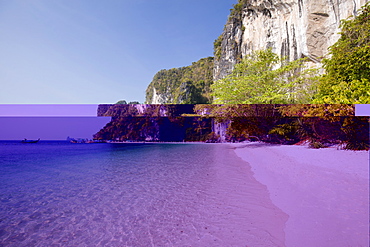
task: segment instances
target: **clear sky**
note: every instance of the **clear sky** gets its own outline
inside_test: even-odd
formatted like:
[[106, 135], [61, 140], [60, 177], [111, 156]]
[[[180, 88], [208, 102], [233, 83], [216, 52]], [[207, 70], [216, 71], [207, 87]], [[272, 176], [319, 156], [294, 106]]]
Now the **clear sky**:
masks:
[[213, 56], [213, 41], [221, 34], [231, 8], [238, 0], [62, 0], [0, 0], [0, 104], [87, 104], [114, 103], [119, 100], [144, 102], [146, 88], [157, 71], [164, 69], [187, 66], [203, 57]]

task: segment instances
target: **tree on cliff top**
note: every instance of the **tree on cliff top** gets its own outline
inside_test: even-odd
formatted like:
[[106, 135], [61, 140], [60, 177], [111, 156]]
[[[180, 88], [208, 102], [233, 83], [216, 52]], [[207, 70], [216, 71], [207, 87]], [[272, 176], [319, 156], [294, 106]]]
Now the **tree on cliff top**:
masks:
[[146, 93], [146, 103], [152, 103], [154, 93], [165, 97], [165, 104], [193, 104], [212, 103], [212, 98], [210, 95], [210, 86], [213, 82], [213, 57], [206, 57], [208, 58], [203, 58], [189, 66], [178, 68], [169, 69], [169, 70], [164, 69], [157, 72], [152, 81], [147, 88]]
[[351, 19], [343, 20], [341, 24], [342, 31], [340, 39], [330, 48], [331, 58], [323, 60], [323, 64], [326, 72], [320, 79], [320, 83], [318, 89], [318, 93], [315, 98], [314, 103], [343, 104], [370, 104], [370, 2], [361, 8], [360, 14], [356, 17]]
[[211, 86], [215, 100], [214, 103], [229, 104], [280, 104], [303, 103], [310, 103], [313, 95], [315, 91], [314, 86], [316, 82], [316, 77], [312, 76], [317, 72], [314, 70], [304, 69], [304, 59], [289, 62], [273, 53], [271, 49], [266, 50], [257, 51], [243, 59], [241, 63], [237, 64], [231, 74], [216, 82]]
[[114, 104], [140, 104], [138, 101], [131, 101], [128, 103], [127, 102], [126, 100], [120, 100]]

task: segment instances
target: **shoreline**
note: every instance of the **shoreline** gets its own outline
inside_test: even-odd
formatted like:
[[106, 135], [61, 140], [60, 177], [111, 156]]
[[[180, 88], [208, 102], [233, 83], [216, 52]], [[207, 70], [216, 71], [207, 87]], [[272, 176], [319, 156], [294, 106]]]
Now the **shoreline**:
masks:
[[356, 151], [338, 150], [334, 147], [322, 149], [311, 149], [306, 146], [282, 145], [275, 145], [260, 143], [238, 143], [237, 145], [231, 144], [236, 155], [248, 163], [257, 181], [267, 186], [272, 202], [290, 217], [285, 226], [286, 246], [315, 246], [319, 247], [342, 246], [367, 246], [369, 239], [369, 210], [368, 206], [369, 192], [369, 151]]

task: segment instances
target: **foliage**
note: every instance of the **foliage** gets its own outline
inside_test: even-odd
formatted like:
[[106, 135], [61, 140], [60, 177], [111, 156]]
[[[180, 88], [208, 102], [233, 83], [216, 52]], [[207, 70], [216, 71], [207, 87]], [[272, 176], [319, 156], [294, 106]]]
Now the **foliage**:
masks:
[[221, 34], [214, 42], [214, 56], [216, 60], [219, 60], [221, 56], [222, 49], [222, 45], [223, 35]]
[[227, 119], [235, 117], [275, 117], [280, 115], [278, 110], [280, 105], [266, 104], [233, 104], [219, 105], [213, 104], [211, 105], [195, 105], [194, 110], [197, 114], [209, 117], [223, 118]]
[[324, 148], [325, 146], [324, 144], [318, 141], [314, 141], [310, 143], [309, 146], [310, 147], [315, 149]]
[[136, 108], [131, 106], [127, 104], [114, 104], [116, 105], [111, 105], [106, 111], [104, 114], [106, 116], [111, 116], [115, 118], [124, 117], [129, 117], [133, 116], [138, 115], [138, 112]]
[[233, 142], [238, 142], [251, 139], [254, 135], [260, 140], [276, 143], [293, 144], [302, 141], [308, 141], [311, 148], [321, 148], [331, 145], [342, 143], [345, 148], [353, 150], [369, 149], [369, 131], [368, 118], [362, 119], [358, 117], [354, 117], [354, 105], [323, 105], [319, 104], [315, 105], [297, 105], [246, 104], [232, 105], [234, 104], [220, 105], [213, 104], [211, 105], [195, 105], [193, 111], [204, 118], [213, 118], [215, 121], [229, 123], [227, 131], [226, 140]]
[[182, 104], [186, 104], [203, 103], [207, 103], [209, 99], [202, 94], [202, 89], [204, 86], [204, 80], [202, 80], [196, 83], [190, 80], [187, 80], [182, 83], [181, 84], [179, 88], [174, 92], [176, 92], [175, 96], [174, 101]]
[[213, 104], [201, 105], [172, 104], [166, 105], [144, 105], [139, 112], [136, 106], [128, 104], [126, 105], [110, 105], [105, 114], [112, 117], [111, 122], [95, 135], [94, 138], [106, 140], [115, 139], [124, 140], [147, 141], [194, 141], [217, 142], [221, 139], [213, 124], [219, 122], [226, 130], [226, 135], [221, 138], [231, 142], [239, 142], [247, 140], [255, 140], [285, 144], [292, 144], [303, 141], [309, 141], [311, 148], [320, 148], [341, 143], [343, 148], [353, 150], [363, 150], [369, 149], [369, 117], [354, 117], [354, 105], [276, 105], [264, 104], [232, 105], [217, 105]]
[[185, 141], [206, 141], [207, 139], [208, 136], [209, 138], [211, 131], [211, 124], [210, 126], [211, 121], [209, 119], [205, 119], [197, 117], [196, 118], [192, 118], [192, 126], [189, 128], [187, 130]]
[[[310, 147], [317, 148], [321, 148], [324, 142], [342, 141], [343, 143], [356, 142], [349, 134], [344, 134], [348, 130], [344, 127], [348, 117], [354, 116], [355, 110], [354, 105], [338, 104], [330, 105], [326, 104], [316, 104], [302, 105], [296, 104], [298, 105], [284, 105], [279, 107], [279, 112], [285, 117], [298, 117], [293, 125], [297, 126], [296, 132], [301, 138], [310, 140]], [[335, 127], [329, 126], [329, 124], [323, 121], [330, 121]], [[320, 126], [323, 131], [317, 131]], [[358, 126], [356, 127], [360, 128], [362, 127]], [[347, 138], [343, 137], [347, 135]]]
[[288, 105], [280, 106], [279, 110], [283, 117], [296, 117], [297, 133], [301, 138], [310, 140], [312, 147], [317, 147], [319, 143], [340, 141], [343, 145], [345, 149], [360, 150], [369, 149], [369, 118], [355, 117], [354, 105], [337, 104], [335, 105], [314, 104], [310, 105]]
[[[243, 25], [243, 11], [247, 6], [250, 0], [238, 0], [238, 4], [233, 4], [233, 8], [231, 10], [230, 8], [230, 13], [228, 19], [228, 21], [224, 28], [224, 32], [214, 41], [214, 57], [216, 61], [219, 61], [221, 57], [223, 49], [222, 44], [225, 39], [227, 35], [227, 30], [225, 33], [225, 29], [230, 25], [235, 33], [235, 30], [240, 30], [243, 32], [245, 31], [245, 27]], [[228, 44], [235, 50], [239, 50], [236, 48], [237, 44], [235, 40]], [[242, 52], [238, 51], [236, 56], [238, 61], [242, 60], [241, 59], [241, 53]]]
[[209, 143], [216, 143], [220, 142], [220, 136], [213, 132], [209, 133], [206, 137], [206, 142]]
[[226, 138], [227, 141], [238, 142], [252, 139], [250, 138], [259, 139], [264, 136], [265, 136], [272, 127], [279, 119], [278, 105], [254, 104], [237, 104], [217, 105], [213, 104], [211, 105], [195, 105], [194, 110], [197, 114], [205, 118], [212, 118], [217, 122], [229, 123]]
[[369, 118], [367, 117], [348, 117], [350, 118], [345, 118], [342, 125], [342, 130], [345, 134], [346, 138], [345, 139], [342, 143], [344, 144], [344, 149], [353, 150], [369, 150]]
[[295, 139], [295, 135], [297, 131], [297, 124], [293, 123], [287, 123], [279, 124], [272, 128], [269, 132], [270, 135], [277, 135], [282, 138], [286, 141], [294, 140]]
[[259, 140], [267, 135], [269, 131], [275, 123], [275, 119], [267, 117], [233, 117], [231, 122], [227, 130], [227, 134], [226, 139], [228, 141], [235, 142], [239, 142], [247, 140]]
[[288, 62], [274, 53], [270, 49], [267, 50], [257, 51], [243, 59], [241, 63], [237, 64], [231, 74], [216, 82], [211, 86], [212, 94], [215, 98], [215, 103], [236, 104], [280, 104], [303, 103], [309, 103], [313, 94], [316, 78], [314, 75], [317, 71], [304, 68], [304, 59]]
[[137, 101], [131, 101], [128, 103], [127, 102], [126, 100], [121, 100], [115, 103], [116, 104], [124, 104], [124, 105], [126, 104], [141, 104]]
[[233, 5], [233, 8], [231, 9], [230, 10], [229, 20], [233, 18], [240, 20], [242, 19], [243, 10], [246, 6], [248, 4], [249, 0], [238, 0], [238, 3]]
[[335, 104], [331, 105], [327, 104], [292, 104], [288, 105], [281, 105], [278, 109], [282, 116], [287, 117], [319, 117], [327, 120], [331, 120], [336, 121], [337, 117], [354, 116], [355, 112], [355, 108], [354, 105], [340, 104]]
[[342, 30], [340, 39], [334, 45], [330, 47], [330, 58], [323, 60], [323, 65], [327, 73], [320, 78], [320, 84], [318, 88], [318, 93], [315, 98], [314, 103], [345, 104], [366, 104], [370, 103], [370, 2], [362, 7], [359, 15], [342, 21], [341, 26]]
[[146, 103], [151, 103], [153, 96], [153, 91], [155, 90], [157, 94], [165, 95], [168, 100], [163, 103], [190, 104], [212, 103], [212, 98], [210, 94], [210, 86], [213, 82], [213, 57], [209, 57], [207, 58], [203, 58], [189, 66], [178, 68], [160, 70], [154, 77], [146, 91]]

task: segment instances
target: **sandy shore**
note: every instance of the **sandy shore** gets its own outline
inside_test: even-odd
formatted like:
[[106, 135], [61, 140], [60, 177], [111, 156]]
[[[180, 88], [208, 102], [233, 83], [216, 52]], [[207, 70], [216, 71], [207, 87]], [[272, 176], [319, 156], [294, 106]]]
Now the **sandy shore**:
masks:
[[272, 202], [290, 217], [285, 225], [285, 246], [292, 247], [312, 247], [369, 246], [369, 152], [363, 151], [345, 151], [334, 148], [320, 149], [310, 149], [304, 146], [283, 146], [258, 143], [236, 144], [231, 146], [236, 147], [235, 151], [238, 156], [249, 163], [257, 181], [267, 186]]

